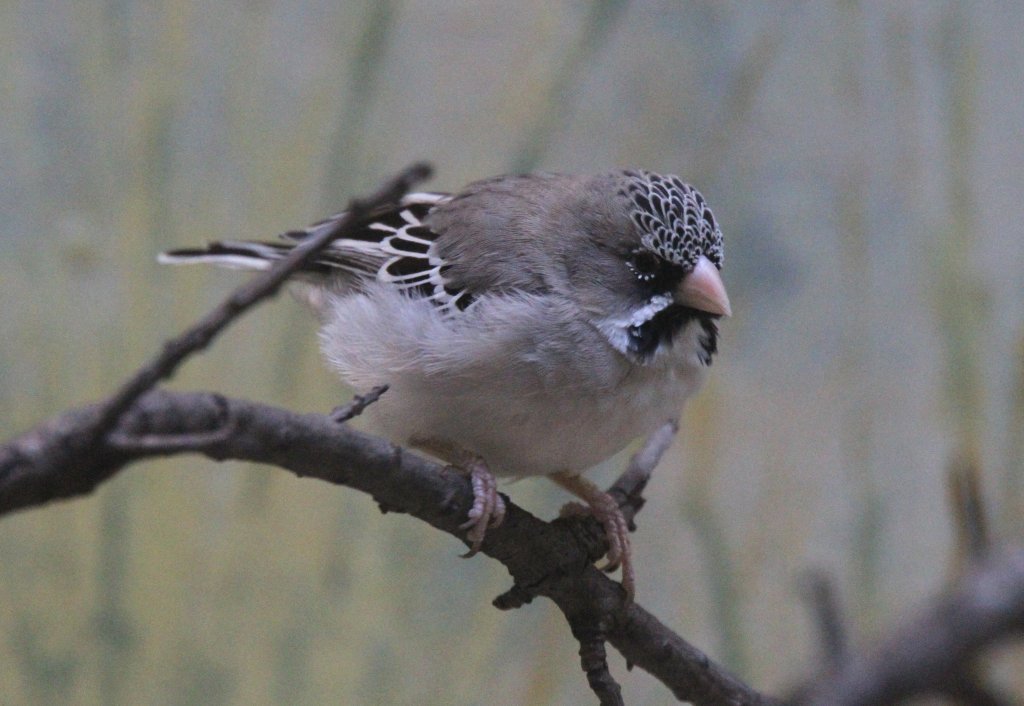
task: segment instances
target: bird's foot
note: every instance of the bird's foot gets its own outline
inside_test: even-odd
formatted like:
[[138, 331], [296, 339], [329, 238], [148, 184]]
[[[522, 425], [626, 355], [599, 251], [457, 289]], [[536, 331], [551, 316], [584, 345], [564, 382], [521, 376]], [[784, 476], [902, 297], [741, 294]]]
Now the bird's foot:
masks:
[[497, 491], [497, 482], [483, 458], [454, 443], [441, 439], [427, 438], [429, 439], [413, 438], [411, 443], [433, 455], [448, 461], [452, 469], [469, 475], [473, 492], [473, 503], [468, 513], [468, 520], [459, 526], [461, 530], [468, 530], [466, 537], [470, 544], [470, 549], [463, 557], [468, 558], [479, 552], [487, 530], [502, 525], [506, 512], [505, 501]]
[[469, 473], [473, 490], [474, 502], [468, 514], [468, 520], [460, 525], [460, 529], [468, 530], [467, 538], [470, 542], [470, 549], [463, 557], [468, 558], [479, 552], [487, 529], [499, 527], [505, 519], [506, 507], [503, 499], [497, 490], [497, 481], [484, 462], [480, 457], [475, 456], [461, 469]]
[[612, 496], [603, 491], [590, 481], [578, 476], [559, 474], [551, 477], [559, 484], [585, 501], [586, 505], [576, 502], [570, 502], [561, 509], [561, 516], [574, 516], [591, 514], [602, 524], [609, 547], [607, 554], [607, 563], [601, 568], [607, 572], [612, 572], [621, 567], [622, 571], [622, 585], [628, 601], [632, 601], [635, 594], [635, 575], [632, 559], [629, 526], [618, 504]]

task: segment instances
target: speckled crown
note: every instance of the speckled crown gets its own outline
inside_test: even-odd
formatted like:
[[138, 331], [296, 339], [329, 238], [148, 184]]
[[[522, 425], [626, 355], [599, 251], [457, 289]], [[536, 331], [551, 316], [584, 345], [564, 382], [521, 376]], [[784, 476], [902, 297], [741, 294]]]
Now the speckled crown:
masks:
[[661, 175], [639, 170], [624, 171], [626, 185], [620, 193], [630, 199], [634, 207], [630, 216], [642, 233], [643, 246], [667, 260], [688, 268], [695, 264], [702, 253], [720, 269], [724, 259], [723, 236], [711, 211], [701, 194], [693, 187], [673, 175]]

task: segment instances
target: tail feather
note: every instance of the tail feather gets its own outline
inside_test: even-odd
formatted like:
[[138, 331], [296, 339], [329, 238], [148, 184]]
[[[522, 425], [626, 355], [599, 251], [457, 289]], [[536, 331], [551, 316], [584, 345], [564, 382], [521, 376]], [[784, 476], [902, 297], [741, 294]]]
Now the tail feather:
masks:
[[[430, 273], [438, 269], [430, 248], [436, 235], [423, 225], [423, 220], [435, 206], [450, 199], [449, 194], [425, 193], [408, 194], [395, 206], [384, 207], [371, 215], [371, 221], [365, 227], [332, 242], [311, 262], [304, 265], [300, 273], [307, 281], [318, 282], [329, 280], [337, 284], [375, 278], [383, 268], [388, 268], [387, 277], [393, 276], [395, 268], [419, 272], [433, 283]], [[205, 248], [190, 248], [168, 251], [158, 255], [158, 262], [166, 264], [206, 263], [234, 269], [265, 270], [304, 242], [334, 227], [345, 215], [344, 211], [303, 229], [283, 233], [279, 242], [229, 241], [210, 242]], [[402, 287], [413, 286], [403, 279]]]
[[[248, 270], [266, 270], [275, 262], [284, 258], [300, 243], [293, 242], [273, 243], [250, 241], [219, 241], [210, 243], [204, 248], [188, 248], [168, 251], [158, 254], [157, 261], [162, 264], [181, 265], [201, 263], [215, 265], [226, 268]], [[374, 272], [384, 257], [379, 254], [362, 252], [364, 243], [354, 242], [355, 248], [345, 247], [350, 241], [342, 240], [334, 243], [314, 260], [302, 266], [300, 273], [314, 279], [332, 277], [345, 274], [365, 277]]]
[[223, 242], [212, 242], [205, 248], [191, 248], [168, 251], [158, 254], [158, 261], [162, 264], [176, 264], [209, 263], [228, 268], [254, 270], [264, 270], [269, 268], [273, 262], [286, 256], [293, 246], [284, 244], [237, 241], [225, 241]]

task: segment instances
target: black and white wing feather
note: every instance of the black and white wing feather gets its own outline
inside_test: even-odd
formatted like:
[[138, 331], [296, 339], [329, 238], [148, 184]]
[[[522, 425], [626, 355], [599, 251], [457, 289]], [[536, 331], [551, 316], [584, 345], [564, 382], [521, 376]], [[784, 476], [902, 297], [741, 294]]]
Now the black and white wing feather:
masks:
[[[467, 290], [455, 286], [445, 278], [446, 266], [438, 252], [437, 235], [425, 222], [432, 209], [451, 200], [450, 194], [422, 192], [406, 195], [396, 207], [380, 211], [363, 230], [349, 237], [336, 240], [300, 272], [305, 281], [346, 289], [373, 280], [393, 285], [414, 298], [428, 299], [446, 313], [466, 309], [474, 299]], [[209, 263], [236, 269], [264, 270], [287, 255], [296, 246], [332, 227], [344, 216], [343, 211], [304, 229], [283, 233], [279, 242], [235, 241], [211, 242], [206, 248], [177, 250], [161, 253], [158, 261], [170, 264]]]

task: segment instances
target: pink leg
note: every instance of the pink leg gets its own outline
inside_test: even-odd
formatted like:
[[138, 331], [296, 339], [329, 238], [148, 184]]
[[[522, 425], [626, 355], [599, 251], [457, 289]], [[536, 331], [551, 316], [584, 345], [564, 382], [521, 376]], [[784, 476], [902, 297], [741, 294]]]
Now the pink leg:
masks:
[[506, 507], [504, 501], [497, 490], [497, 481], [481, 457], [451, 442], [437, 439], [412, 439], [410, 443], [438, 457], [451, 462], [453, 468], [469, 475], [473, 490], [474, 500], [466, 522], [460, 525], [460, 529], [468, 530], [466, 537], [470, 544], [470, 549], [464, 556], [468, 558], [479, 552], [488, 528], [495, 528], [501, 525], [505, 517]]
[[[626, 592], [628, 600], [632, 600], [635, 593], [635, 576], [632, 559], [628, 524], [615, 500], [592, 482], [578, 475], [562, 473], [549, 476], [552, 480], [587, 503], [589, 510], [601, 523], [604, 528], [609, 546], [607, 557], [608, 561], [604, 569], [610, 572], [622, 566], [622, 585]], [[578, 503], [568, 503], [562, 510], [562, 515], [579, 514], [588, 510]]]

